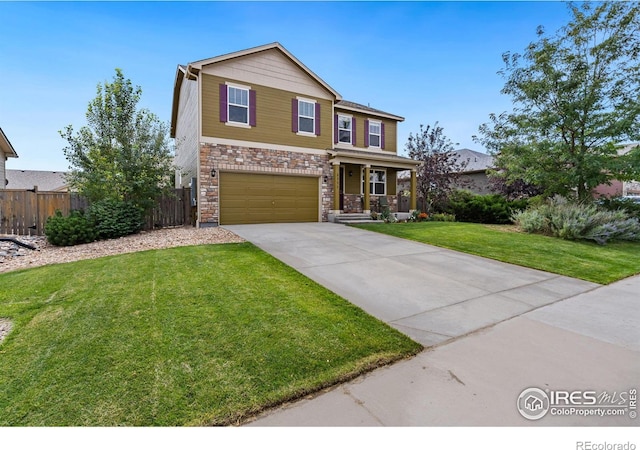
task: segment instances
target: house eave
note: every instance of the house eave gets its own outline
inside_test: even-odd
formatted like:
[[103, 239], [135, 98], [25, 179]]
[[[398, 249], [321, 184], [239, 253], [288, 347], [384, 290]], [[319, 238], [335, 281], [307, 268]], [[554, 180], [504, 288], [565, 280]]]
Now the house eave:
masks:
[[189, 66], [195, 68], [193, 69], [201, 70], [206, 66], [229, 60], [246, 56], [273, 49], [277, 49], [318, 83], [335, 97], [337, 101], [342, 100], [342, 96], [321, 78], [299, 60], [278, 42], [271, 43], [235, 52], [197, 61], [190, 63]]
[[390, 155], [373, 152], [359, 151], [353, 150], [328, 149], [331, 163], [341, 163], [367, 165], [374, 165], [388, 167], [403, 170], [415, 170], [420, 165], [420, 161], [416, 161], [411, 159], [395, 155]]
[[176, 134], [177, 118], [178, 114], [180, 93], [181, 88], [185, 75], [186, 70], [184, 66], [178, 65], [176, 70], [176, 74], [174, 83], [173, 98], [171, 118], [170, 131], [170, 137], [175, 138]]
[[373, 111], [366, 109], [362, 109], [354, 107], [341, 105], [336, 104], [335, 107], [336, 111], [340, 110], [344, 110], [353, 112], [357, 112], [363, 114], [371, 116], [386, 118], [400, 122], [402, 122], [406, 119], [403, 117], [380, 111]]
[[8, 139], [0, 127], [0, 149], [6, 158], [12, 157], [17, 159], [18, 155], [17, 153]]

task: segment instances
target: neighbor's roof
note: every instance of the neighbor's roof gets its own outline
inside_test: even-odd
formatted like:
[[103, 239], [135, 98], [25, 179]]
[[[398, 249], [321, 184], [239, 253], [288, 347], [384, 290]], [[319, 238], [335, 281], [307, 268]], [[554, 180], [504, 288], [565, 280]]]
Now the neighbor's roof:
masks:
[[618, 150], [618, 154], [620, 155], [624, 155], [628, 153], [633, 149], [640, 147], [640, 142], [637, 142], [633, 143], [625, 144], [623, 147]]
[[464, 169], [462, 173], [481, 172], [493, 167], [494, 158], [490, 155], [465, 148], [453, 151], [452, 154], [457, 155], [457, 161], [460, 163], [467, 161], [467, 165]]
[[[468, 149], [461, 149], [450, 152], [457, 156], [457, 161], [460, 162], [467, 161], [468, 163], [462, 173], [484, 172], [488, 169], [493, 167], [493, 156], [483, 153]], [[398, 179], [407, 179], [411, 176], [409, 171], [398, 172]]]
[[399, 116], [389, 113], [367, 106], [353, 102], [344, 100], [340, 100], [335, 104], [336, 108], [352, 111], [368, 113], [388, 118], [399, 121], [404, 121], [404, 117]]
[[17, 153], [4, 133], [0, 127], [0, 149], [4, 154], [7, 158], [10, 157], [18, 157]]
[[68, 191], [68, 185], [65, 179], [66, 172], [30, 170], [18, 170], [6, 169], [6, 178], [8, 182], [6, 189], [33, 189], [36, 185], [39, 191]]

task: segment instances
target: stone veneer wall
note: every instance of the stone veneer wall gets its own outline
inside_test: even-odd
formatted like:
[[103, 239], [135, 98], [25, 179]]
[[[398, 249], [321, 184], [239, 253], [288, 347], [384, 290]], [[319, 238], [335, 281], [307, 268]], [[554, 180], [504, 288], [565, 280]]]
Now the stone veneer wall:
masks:
[[[398, 212], [398, 200], [397, 196], [386, 195], [387, 202], [390, 212]], [[383, 196], [377, 196], [371, 195], [370, 200], [370, 206], [372, 211], [382, 212], [382, 209], [379, 205], [379, 198]]]
[[324, 155], [286, 151], [218, 144], [200, 143], [199, 201], [200, 211], [199, 226], [217, 226], [219, 222], [219, 176], [211, 177], [211, 170], [215, 168], [217, 172], [222, 171], [235, 171], [295, 175], [313, 175], [321, 178], [321, 214], [322, 221], [327, 221], [327, 215], [332, 206], [333, 186], [328, 154]]
[[[344, 194], [343, 203], [343, 213], [360, 213], [363, 211], [364, 195], [358, 194]], [[390, 212], [398, 212], [398, 201], [397, 196], [386, 196]], [[382, 212], [379, 206], [379, 198], [383, 196], [371, 195], [370, 198], [370, 205], [371, 211]]]
[[363, 210], [363, 195], [353, 194], [343, 194], [343, 213], [361, 213]]

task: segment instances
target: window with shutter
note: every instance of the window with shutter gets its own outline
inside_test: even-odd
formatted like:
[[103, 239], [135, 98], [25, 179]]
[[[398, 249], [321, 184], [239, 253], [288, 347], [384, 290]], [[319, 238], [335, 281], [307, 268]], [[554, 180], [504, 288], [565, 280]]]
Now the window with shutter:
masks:
[[299, 98], [294, 98], [292, 101], [292, 132], [302, 135], [320, 136], [320, 121], [321, 105], [314, 100], [303, 99]]
[[256, 126], [256, 91], [252, 90], [247, 87], [235, 86], [234, 85], [220, 84], [220, 121], [230, 125], [241, 125]]
[[307, 101], [299, 100], [298, 103], [298, 132], [315, 133], [315, 104]]
[[368, 130], [368, 147], [380, 148], [382, 139], [381, 138], [382, 133], [381, 132], [381, 123], [376, 121], [369, 121]]
[[352, 117], [338, 114], [337, 118], [338, 142], [343, 143], [352, 144]]

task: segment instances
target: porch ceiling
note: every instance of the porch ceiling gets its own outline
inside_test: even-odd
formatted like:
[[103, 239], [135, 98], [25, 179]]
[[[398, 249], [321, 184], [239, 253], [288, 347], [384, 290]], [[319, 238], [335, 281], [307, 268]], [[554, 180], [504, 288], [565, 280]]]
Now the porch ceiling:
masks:
[[382, 166], [392, 168], [403, 170], [407, 170], [415, 169], [421, 162], [396, 155], [354, 150], [332, 149], [327, 151], [331, 156], [330, 163], [341, 163]]

